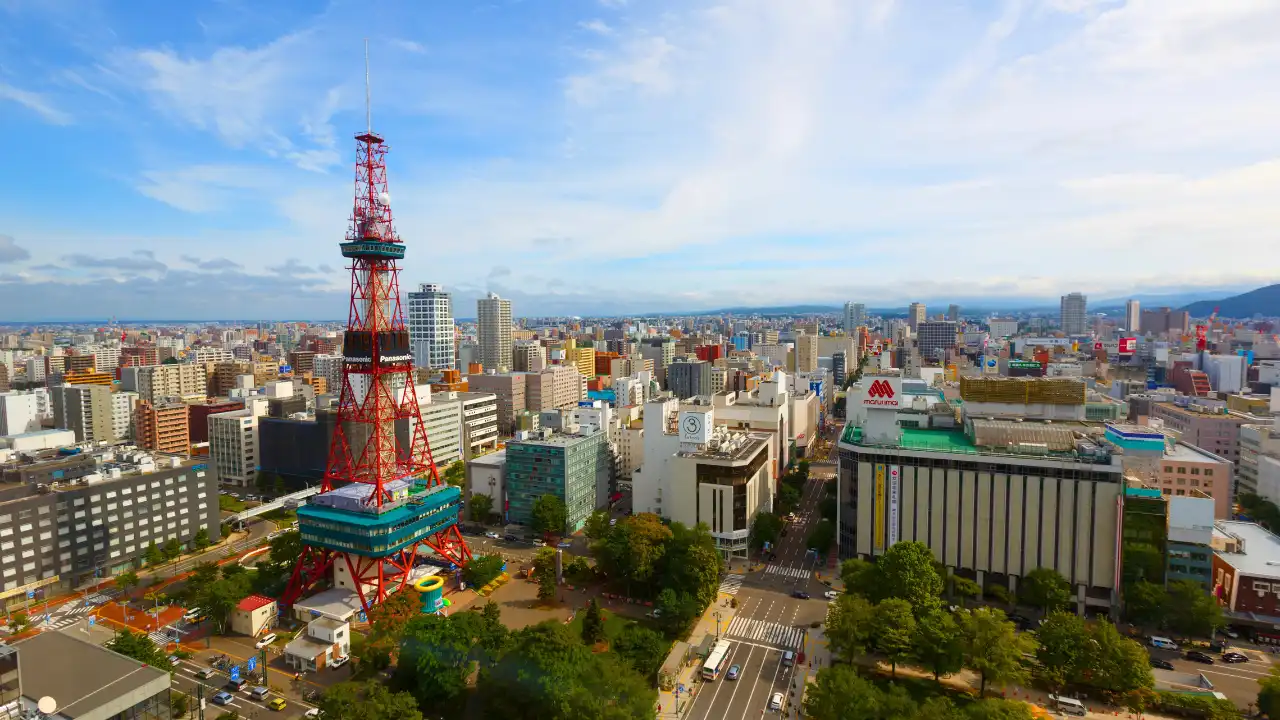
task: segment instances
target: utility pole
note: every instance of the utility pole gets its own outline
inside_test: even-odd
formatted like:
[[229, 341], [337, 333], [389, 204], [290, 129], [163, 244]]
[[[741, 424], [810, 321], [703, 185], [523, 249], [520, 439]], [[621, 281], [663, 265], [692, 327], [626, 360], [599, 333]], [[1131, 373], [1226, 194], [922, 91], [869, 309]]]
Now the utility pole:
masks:
[[204, 694], [205, 686], [201, 683], [197, 683], [197, 698], [198, 720], [205, 720], [205, 713], [204, 715], [205, 705]]
[[260, 662], [262, 669], [262, 685], [268, 687], [269, 687], [268, 676], [267, 648], [264, 647], [261, 651], [260, 658]]

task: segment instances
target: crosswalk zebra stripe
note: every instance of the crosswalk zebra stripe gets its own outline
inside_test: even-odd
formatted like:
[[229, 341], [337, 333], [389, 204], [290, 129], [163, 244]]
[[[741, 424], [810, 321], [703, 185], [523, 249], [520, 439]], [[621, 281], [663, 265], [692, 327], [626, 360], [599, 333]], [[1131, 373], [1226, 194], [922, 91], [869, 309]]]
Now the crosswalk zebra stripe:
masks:
[[727, 574], [719, 587], [719, 592], [735, 596], [741, 587], [745, 576], [738, 574]]
[[766, 568], [766, 574], [777, 574], [785, 577], [797, 579], [802, 579], [810, 575], [810, 571], [804, 568], [796, 567], [785, 567], [770, 564]]
[[795, 627], [764, 621], [755, 620], [736, 616], [725, 631], [726, 636], [737, 637], [752, 641], [784, 648], [799, 648], [803, 638], [803, 630]]

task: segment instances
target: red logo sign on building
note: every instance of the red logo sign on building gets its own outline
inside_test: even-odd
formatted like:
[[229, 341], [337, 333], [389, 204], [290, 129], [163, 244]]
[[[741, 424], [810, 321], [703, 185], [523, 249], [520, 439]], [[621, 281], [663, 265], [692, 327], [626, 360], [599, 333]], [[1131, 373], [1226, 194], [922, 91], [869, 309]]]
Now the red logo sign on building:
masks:
[[872, 382], [867, 392], [867, 395], [863, 402], [863, 405], [872, 406], [880, 406], [897, 407], [899, 404], [894, 386], [887, 380], [879, 379]]

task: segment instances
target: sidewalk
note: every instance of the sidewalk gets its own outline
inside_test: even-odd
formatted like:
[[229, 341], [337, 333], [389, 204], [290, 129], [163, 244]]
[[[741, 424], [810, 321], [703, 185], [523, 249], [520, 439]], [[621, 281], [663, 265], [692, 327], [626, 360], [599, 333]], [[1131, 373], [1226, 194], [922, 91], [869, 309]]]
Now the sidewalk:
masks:
[[[689, 654], [688, 662], [682, 663], [676, 678], [676, 688], [670, 691], [659, 689], [656, 717], [676, 720], [682, 717], [681, 713], [694, 701], [701, 686], [700, 673], [702, 666], [693, 652], [707, 635], [716, 636], [719, 629], [726, 628], [738, 612], [728, 604], [732, 596], [725, 593], [719, 593], [717, 600], [706, 609], [688, 636]], [[667, 657], [664, 668], [680, 661], [680, 648], [678, 644]], [[685, 692], [677, 692], [682, 685]], [[742, 572], [730, 568], [729, 572]]]

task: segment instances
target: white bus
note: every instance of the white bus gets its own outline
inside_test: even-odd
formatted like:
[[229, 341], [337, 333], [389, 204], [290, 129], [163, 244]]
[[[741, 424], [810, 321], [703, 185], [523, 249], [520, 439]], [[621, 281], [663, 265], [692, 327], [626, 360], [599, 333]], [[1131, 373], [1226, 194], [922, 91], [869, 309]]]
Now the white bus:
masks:
[[715, 643], [702, 669], [702, 678], [709, 681], [717, 679], [727, 665], [730, 648], [728, 641], [722, 640]]

